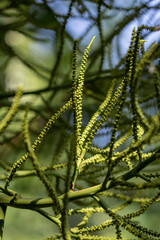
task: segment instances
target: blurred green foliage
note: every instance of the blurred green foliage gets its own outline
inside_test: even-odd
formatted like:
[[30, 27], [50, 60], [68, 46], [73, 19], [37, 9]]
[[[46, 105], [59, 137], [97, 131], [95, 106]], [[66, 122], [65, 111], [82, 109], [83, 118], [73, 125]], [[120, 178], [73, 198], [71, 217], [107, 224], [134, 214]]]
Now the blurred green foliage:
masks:
[[[159, 42], [160, 38], [159, 31], [159, 1], [142, 1], [134, 0], [130, 1], [114, 0], [87, 1], [25, 0], [1, 0], [0, 7], [0, 121], [4, 118], [13, 101], [13, 97], [18, 86], [23, 85], [23, 95], [21, 99], [18, 112], [6, 130], [0, 137], [0, 167], [2, 186], [5, 186], [5, 179], [11, 167], [26, 151], [21, 128], [23, 118], [27, 102], [29, 102], [29, 127], [31, 142], [34, 142], [50, 117], [70, 99], [72, 84], [72, 61], [74, 40], [79, 37], [78, 46], [77, 73], [78, 71], [84, 50], [94, 35], [96, 35], [96, 39], [90, 51], [86, 69], [83, 96], [83, 108], [82, 131], [100, 104], [104, 100], [113, 80], [117, 83], [114, 88], [115, 92], [124, 77], [126, 70], [126, 58], [133, 28], [137, 28], [143, 24], [154, 28], [154, 33], [144, 29], [141, 33], [140, 39], [148, 40], [141, 47], [137, 63], [155, 40], [157, 44], [156, 48], [146, 63], [139, 77], [137, 89], [138, 103], [151, 126], [152, 116], [158, 114], [160, 105], [159, 94], [160, 68], [159, 63], [160, 47]], [[74, 130], [73, 117], [73, 111], [69, 108], [50, 129], [47, 136], [37, 150], [36, 155], [42, 167], [50, 166], [51, 168], [56, 164], [66, 163], [69, 156], [69, 145], [72, 141], [72, 134]], [[4, 240], [31, 239], [44, 239], [59, 232], [57, 226], [37, 213], [29, 210], [17, 209], [12, 209], [8, 207], [4, 230]], [[38, 198], [47, 196], [47, 192], [40, 181], [34, 176], [22, 178], [16, 176], [10, 184], [10, 188], [24, 197], [31, 197]], [[99, 184], [105, 179], [107, 166], [103, 164], [87, 167], [77, 182], [76, 189], [79, 190]], [[97, 132], [91, 144], [91, 148], [105, 149], [109, 146], [115, 114], [118, 104], [112, 111], [108, 121], [103, 123], [102, 129]], [[132, 121], [132, 113], [129, 109], [130, 104], [128, 95], [126, 96], [126, 104], [121, 114], [120, 125], [116, 136], [117, 140], [131, 129]], [[65, 181], [66, 169], [60, 169], [56, 171], [48, 171], [46, 175], [55, 188], [58, 195], [63, 194], [65, 190]], [[142, 216], [136, 219], [144, 226], [154, 230], [159, 229], [159, 223], [153, 219], [158, 219], [157, 203]], [[142, 199], [147, 196], [151, 197], [155, 194], [154, 190], [139, 191], [131, 190], [126, 193], [119, 187], [118, 192], [133, 198], [139, 195]], [[153, 152], [159, 148], [159, 128], [155, 135], [146, 146], [144, 153]], [[88, 198], [69, 203], [69, 208], [96, 206], [93, 199]], [[89, 227], [95, 224], [99, 224], [109, 218], [104, 212], [97, 216], [97, 212], [87, 223]], [[115, 208], [123, 203], [122, 199], [106, 198], [107, 205], [111, 208]], [[121, 216], [140, 208], [139, 203], [135, 202], [132, 206], [120, 211]], [[32, 162], [27, 160], [21, 167], [19, 171], [28, 170], [33, 170]], [[81, 218], [75, 217], [69, 217], [69, 223], [71, 227], [76, 227]], [[115, 238], [115, 226], [109, 232], [108, 229], [102, 231], [102, 235]], [[132, 139], [130, 137], [117, 151], [122, 151], [130, 145]], [[154, 170], [159, 171], [159, 163], [155, 162], [148, 171]], [[133, 239], [131, 235], [124, 230], [122, 239]], [[128, 170], [122, 163], [117, 170], [123, 172]], [[88, 176], [89, 170], [94, 175], [93, 179]], [[92, 153], [88, 153], [87, 158], [92, 157]], [[142, 181], [135, 178], [138, 183]], [[129, 94], [129, 86], [126, 93]], [[94, 171], [97, 171], [97, 179]], [[140, 123], [145, 129], [144, 124]]]

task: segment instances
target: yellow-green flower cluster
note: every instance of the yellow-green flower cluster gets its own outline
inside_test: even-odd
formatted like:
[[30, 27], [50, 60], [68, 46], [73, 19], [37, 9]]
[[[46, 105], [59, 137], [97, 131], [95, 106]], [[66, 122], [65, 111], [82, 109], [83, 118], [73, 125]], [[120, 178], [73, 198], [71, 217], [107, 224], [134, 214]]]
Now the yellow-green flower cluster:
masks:
[[14, 102], [12, 104], [6, 115], [2, 120], [0, 123], [0, 134], [3, 133], [8, 126], [9, 124], [12, 120], [16, 113], [17, 113], [20, 100], [20, 99], [22, 95], [22, 86], [19, 86], [16, 93]]
[[48, 192], [48, 195], [52, 198], [53, 202], [53, 208], [56, 214], [59, 214], [61, 212], [61, 208], [59, 200], [56, 195], [55, 190], [53, 186], [46, 176], [45, 175], [41, 170], [40, 167], [39, 162], [35, 154], [31, 145], [29, 134], [28, 125], [28, 116], [27, 118], [28, 111], [28, 107], [27, 109], [24, 116], [22, 128], [24, 137], [24, 141], [26, 145], [28, 152], [28, 153], [32, 160], [33, 166], [37, 174], [37, 175], [42, 182], [46, 188]]
[[[33, 152], [34, 151], [35, 151], [37, 147], [42, 141], [47, 133], [53, 125], [54, 122], [60, 117], [62, 113], [68, 109], [68, 108], [72, 103], [72, 99], [70, 99], [64, 106], [51, 117], [37, 138], [34, 142], [31, 147]], [[7, 188], [8, 187], [10, 182], [13, 178], [15, 173], [20, 166], [25, 162], [29, 155], [28, 152], [24, 155], [14, 163], [10, 170], [10, 171], [6, 179], [6, 183], [5, 187]]]

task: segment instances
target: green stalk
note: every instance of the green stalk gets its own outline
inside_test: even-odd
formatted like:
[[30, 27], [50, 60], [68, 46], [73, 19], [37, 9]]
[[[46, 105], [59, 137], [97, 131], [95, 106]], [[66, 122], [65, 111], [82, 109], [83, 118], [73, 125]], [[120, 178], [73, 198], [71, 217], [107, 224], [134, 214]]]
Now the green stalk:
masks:
[[3, 234], [4, 223], [6, 210], [7, 208], [7, 206], [1, 205], [0, 206], [0, 240], [2, 240]]

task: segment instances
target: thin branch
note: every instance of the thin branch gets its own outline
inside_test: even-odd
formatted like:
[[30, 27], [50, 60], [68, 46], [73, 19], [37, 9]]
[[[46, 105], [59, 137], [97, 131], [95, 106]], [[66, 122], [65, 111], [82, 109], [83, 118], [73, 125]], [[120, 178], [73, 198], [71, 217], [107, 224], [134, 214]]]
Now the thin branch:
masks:
[[[139, 163], [136, 167], [124, 174], [120, 176], [115, 179], [109, 181], [105, 187], [105, 189], [102, 189], [102, 184], [96, 185], [92, 187], [86, 188], [82, 190], [78, 191], [69, 191], [68, 194], [68, 200], [71, 201], [83, 198], [90, 197], [98, 193], [112, 188], [121, 185], [122, 182], [130, 179], [138, 175], [136, 174], [138, 173], [152, 162], [153, 162], [157, 159], [157, 155], [159, 155], [160, 151], [159, 149], [155, 154], [148, 158], [144, 161]], [[9, 196], [4, 193], [0, 193], [0, 204], [2, 204], [13, 207], [20, 208], [32, 209], [50, 207], [54, 204], [51, 198], [22, 198], [17, 194], [15, 199], [15, 195], [13, 196]], [[65, 193], [64, 195], [58, 196], [59, 200], [61, 200], [65, 197]], [[2, 192], [3, 188], [1, 188]]]

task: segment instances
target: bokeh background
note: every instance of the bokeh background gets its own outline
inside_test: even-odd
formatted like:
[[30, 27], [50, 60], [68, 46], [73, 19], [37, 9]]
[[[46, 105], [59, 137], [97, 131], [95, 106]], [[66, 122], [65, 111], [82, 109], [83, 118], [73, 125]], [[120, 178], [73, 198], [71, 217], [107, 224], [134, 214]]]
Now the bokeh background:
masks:
[[[22, 98], [19, 112], [16, 117], [7, 130], [0, 138], [0, 147], [1, 161], [5, 161], [9, 166], [21, 156], [25, 151], [21, 129], [21, 121], [23, 117], [26, 102], [30, 102], [30, 128], [32, 141], [36, 138], [42, 128], [51, 115], [69, 99], [72, 81], [72, 58], [73, 44], [75, 39], [79, 39], [78, 65], [79, 67], [84, 50], [93, 36], [97, 37], [92, 47], [86, 73], [86, 83], [84, 91], [85, 96], [84, 103], [84, 114], [83, 125], [87, 122], [101, 101], [103, 100], [111, 80], [116, 77], [120, 80], [124, 74], [123, 64], [127, 51], [130, 42], [132, 30], [143, 24], [155, 27], [160, 27], [160, 1], [134, 0], [111, 0], [105, 1], [83, 0], [72, 1], [64, 0], [0, 0], [0, 93], [0, 120], [4, 116], [13, 99], [14, 93], [18, 86], [22, 84], [25, 94]], [[8, 208], [6, 218], [4, 233], [4, 240], [15, 240], [19, 239], [28, 240], [34, 239], [35, 240], [42, 239], [58, 231], [55, 226], [37, 213], [26, 210]], [[65, 147], [65, 142], [73, 128], [72, 113], [69, 111], [61, 117], [59, 122], [57, 122], [37, 153], [42, 165], [45, 166], [52, 164], [56, 161], [55, 153], [58, 152], [58, 157], [60, 162], [66, 158], [65, 154], [62, 154], [58, 146]], [[14, 190], [18, 192], [25, 197], [41, 197], [46, 196], [45, 189], [37, 178], [33, 177], [29, 179], [14, 179], [10, 186]], [[156, 230], [160, 229], [159, 220], [159, 213], [154, 206], [141, 217], [141, 220], [145, 226]], [[110, 135], [108, 127], [94, 138], [93, 143], [99, 147], [105, 147]], [[147, 31], [143, 31], [143, 39], [146, 40], [145, 45], [146, 50], [154, 41], [159, 42], [160, 38], [159, 32], [151, 33]], [[60, 177], [63, 177], [63, 171], [58, 171], [59, 177], [56, 178], [56, 184], [60, 192], [63, 192], [63, 182]], [[157, 111], [154, 100], [146, 109], [146, 114], [152, 115]], [[93, 218], [91, 224], [101, 222], [106, 218], [106, 214], [101, 214], [101, 218]], [[152, 78], [153, 65], [146, 74], [149, 79]], [[76, 216], [70, 224], [74, 226], [79, 220]], [[160, 50], [157, 50], [157, 56], [152, 56], [157, 62], [160, 54]], [[23, 168], [30, 168], [30, 162], [27, 162]], [[126, 239], [131, 236], [124, 232], [124, 236]], [[1, 181], [3, 186], [4, 181], [2, 176]], [[133, 211], [138, 206], [133, 206]], [[112, 201], [113, 206], [117, 203]], [[73, 4], [71, 8], [71, 1]], [[110, 232], [112, 235], [112, 228]]]

